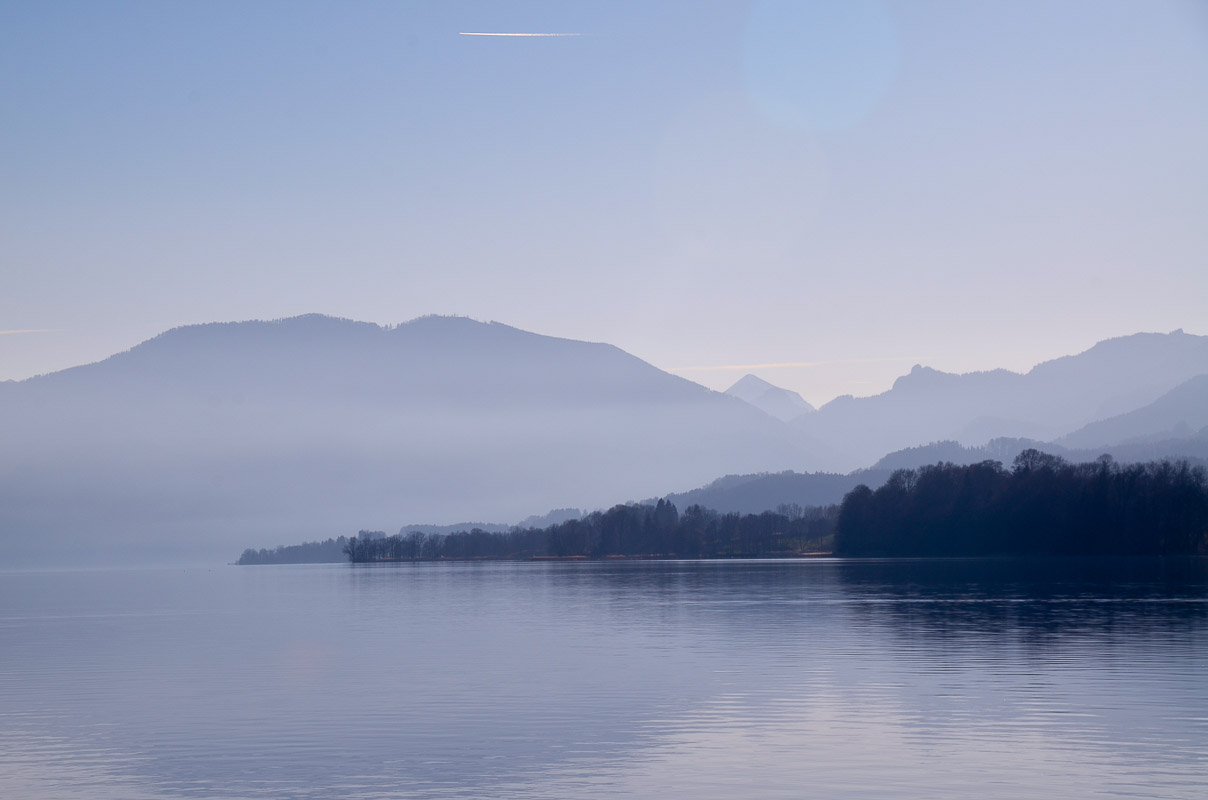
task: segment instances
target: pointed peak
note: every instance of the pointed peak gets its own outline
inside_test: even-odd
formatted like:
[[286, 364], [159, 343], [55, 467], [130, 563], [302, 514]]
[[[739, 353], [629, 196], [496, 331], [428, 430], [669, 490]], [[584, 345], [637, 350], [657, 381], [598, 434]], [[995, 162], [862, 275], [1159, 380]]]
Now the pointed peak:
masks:
[[814, 407], [805, 401], [798, 393], [772, 384], [752, 374], [747, 374], [728, 389], [725, 393], [744, 401], [772, 416], [785, 421], [815, 411]]
[[930, 378], [938, 375], [943, 374], [933, 368], [924, 366], [920, 364], [915, 364], [908, 373], [897, 378], [892, 387], [896, 389], [906, 386], [914, 386], [926, 381]]
[[733, 384], [729, 389], [724, 392], [728, 394], [736, 394], [741, 391], [757, 390], [762, 391], [772, 388], [779, 388], [753, 374], [748, 373]]

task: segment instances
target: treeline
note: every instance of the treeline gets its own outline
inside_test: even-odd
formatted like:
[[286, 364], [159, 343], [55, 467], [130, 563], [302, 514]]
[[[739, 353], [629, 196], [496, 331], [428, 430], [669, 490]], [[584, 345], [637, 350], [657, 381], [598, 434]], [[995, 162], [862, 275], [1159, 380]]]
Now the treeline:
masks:
[[681, 514], [672, 502], [621, 505], [544, 527], [516, 527], [503, 533], [477, 528], [446, 533], [408, 530], [389, 536], [379, 531], [360, 531], [357, 536], [242, 553], [238, 564], [310, 563], [349, 560], [353, 562], [490, 559], [646, 557], [677, 558], [747, 558], [786, 556], [831, 550], [845, 556], [1164, 555], [1208, 553], [1208, 480], [1202, 467], [1193, 467], [1184, 461], [1121, 465], [1106, 456], [1093, 463], [1075, 464], [1031, 448], [1018, 455], [1009, 471], [997, 460], [964, 466], [947, 463], [895, 471], [879, 490], [859, 485], [845, 496], [840, 507], [805, 508], [791, 504], [758, 514], [719, 513], [693, 504]]
[[786, 556], [830, 546], [838, 508], [805, 509], [795, 506], [783, 506], [776, 511], [745, 515], [719, 514], [694, 504], [681, 515], [672, 503], [662, 500], [654, 504], [620, 505], [543, 528], [516, 528], [506, 533], [491, 533], [478, 529], [447, 534], [430, 534], [414, 531], [388, 537], [379, 532], [364, 531], [347, 541], [343, 551], [351, 562], [403, 560], [604, 557], [721, 558]]
[[237, 565], [288, 564], [311, 563], [326, 563], [342, 561], [345, 556], [345, 549], [348, 540], [344, 535], [334, 539], [330, 538], [320, 542], [307, 542], [296, 545], [281, 546], [271, 549], [246, 549], [237, 561]]
[[361, 531], [345, 543], [342, 555], [354, 563], [381, 561], [494, 559], [525, 558], [544, 554], [544, 531], [537, 529], [515, 529], [505, 532], [490, 532], [477, 527], [469, 530], [446, 533], [432, 533], [416, 530], [389, 536], [379, 531]]
[[875, 492], [862, 484], [846, 495], [840, 507], [835, 540], [836, 554], [857, 556], [1123, 555], [1165, 555], [1202, 553], [1208, 550], [1208, 481], [1203, 468], [1168, 461], [1120, 466], [1107, 455], [1092, 463], [1071, 464], [1058, 457], [1029, 448], [1020, 454], [1009, 471], [997, 460], [962, 467], [947, 463], [897, 471]]

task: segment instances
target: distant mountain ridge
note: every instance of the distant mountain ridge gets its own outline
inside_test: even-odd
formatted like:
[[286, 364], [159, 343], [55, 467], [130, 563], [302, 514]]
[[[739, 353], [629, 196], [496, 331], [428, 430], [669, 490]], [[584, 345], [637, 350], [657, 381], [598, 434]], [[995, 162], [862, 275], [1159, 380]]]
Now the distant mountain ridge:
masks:
[[724, 392], [738, 398], [774, 417], [783, 421], [788, 421], [815, 410], [813, 406], [807, 402], [797, 393], [774, 385], [751, 374], [747, 374]]
[[1176, 333], [1123, 336], [1019, 374], [1002, 370], [954, 375], [918, 366], [881, 396], [838, 399], [783, 423], [801, 397], [749, 375], [721, 394], [665, 372], [613, 346], [561, 339], [461, 317], [424, 317], [390, 328], [315, 314], [268, 322], [217, 323], [176, 328], [103, 361], [0, 386], [0, 563], [141, 555], [222, 559], [241, 549], [351, 534], [357, 530], [396, 530], [406, 520], [429, 520], [434, 530], [461, 519], [520, 520], [542, 508], [570, 513], [696, 486], [672, 500], [749, 513], [784, 503], [809, 505], [835, 503], [857, 482], [877, 484], [895, 468], [945, 460], [1009, 460], [1026, 445], [1080, 461], [1110, 451], [1119, 461], [1208, 454], [1204, 420], [1208, 337]]
[[0, 561], [41, 553], [116, 553], [123, 541], [139, 552], [227, 554], [231, 551], [372, 529], [395, 530], [405, 520], [520, 519], [542, 508], [605, 506], [647, 493], [650, 486], [691, 486], [730, 471], [792, 468], [808, 463], [813, 449], [805, 436], [741, 402], [655, 368], [611, 345], [561, 339], [464, 318], [430, 317], [391, 327], [313, 315], [269, 322], [220, 323], [177, 328], [100, 362], [0, 387]]
[[698, 505], [723, 513], [751, 514], [776, 510], [779, 506], [795, 504], [802, 507], [828, 506], [838, 504], [846, 493], [862, 483], [877, 488], [889, 478], [890, 470], [857, 470], [849, 474], [784, 472], [725, 476], [695, 490], [667, 495], [665, 499], [675, 504], [680, 511], [692, 505]]
[[1051, 441], [1101, 419], [1130, 411], [1153, 402], [1178, 385], [1208, 371], [1208, 336], [1189, 335], [1180, 330], [1167, 334], [1142, 333], [1103, 341], [1082, 353], [1047, 361], [1022, 374], [1001, 370], [956, 375], [917, 365], [887, 392], [867, 398], [839, 397], [819, 408], [817, 412], [795, 419], [792, 424], [841, 455], [824, 468], [843, 472], [870, 464], [886, 453], [930, 441], [953, 440], [975, 447], [1000, 436]]
[[1093, 449], [1070, 449], [1057, 444], [1025, 439], [999, 438], [979, 447], [966, 447], [955, 441], [935, 442], [890, 453], [869, 467], [844, 474], [785, 472], [725, 476], [691, 491], [671, 494], [666, 498], [682, 509], [695, 503], [722, 513], [748, 514], [774, 510], [781, 505], [822, 506], [840, 503], [846, 493], [862, 483], [876, 490], [898, 469], [910, 469], [941, 463], [966, 465], [995, 460], [1009, 467], [1016, 457], [1026, 449], [1035, 449], [1058, 456], [1072, 463], [1091, 462], [1106, 454], [1121, 463], [1140, 463], [1165, 460], [1186, 460], [1195, 465], [1208, 467], [1208, 431], [1202, 431], [1196, 436], [1125, 444]]
[[1057, 440], [1058, 444], [1067, 447], [1092, 447], [1115, 443], [1129, 444], [1147, 441], [1208, 435], [1208, 374], [1197, 376], [1181, 384], [1145, 406], [1119, 415], [1091, 423]]

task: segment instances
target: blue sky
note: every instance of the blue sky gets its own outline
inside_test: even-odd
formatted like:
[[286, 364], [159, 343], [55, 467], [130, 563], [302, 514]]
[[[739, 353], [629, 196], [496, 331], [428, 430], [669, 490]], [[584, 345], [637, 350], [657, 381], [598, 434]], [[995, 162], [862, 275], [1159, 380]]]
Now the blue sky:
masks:
[[[880, 391], [917, 361], [956, 371], [1003, 366], [1019, 369], [1136, 330], [1208, 332], [1208, 9], [1204, 2], [1099, 2], [590, 3], [0, 3], [0, 332], [0, 349], [0, 379], [18, 378], [100, 358], [178, 324], [323, 312], [388, 324], [428, 313], [465, 314], [559, 336], [611, 342], [664, 368], [719, 388], [740, 377], [746, 364], [786, 364], [751, 370], [818, 403], [839, 394]], [[465, 31], [581, 33], [561, 38], [466, 37]]]

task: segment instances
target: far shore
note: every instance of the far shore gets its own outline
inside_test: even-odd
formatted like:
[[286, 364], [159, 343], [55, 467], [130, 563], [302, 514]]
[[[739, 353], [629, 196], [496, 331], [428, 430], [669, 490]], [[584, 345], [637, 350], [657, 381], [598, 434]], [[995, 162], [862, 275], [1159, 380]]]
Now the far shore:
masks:
[[756, 555], [716, 556], [683, 556], [675, 554], [613, 554], [597, 557], [578, 555], [555, 556], [551, 555], [521, 556], [512, 557], [504, 556], [447, 557], [425, 558], [383, 558], [353, 563], [408, 563], [504, 561], [525, 562], [567, 562], [622, 561], [689, 560], [693, 561], [708, 560], [767, 560], [834, 557], [833, 551], [811, 551], [809, 552], [791, 552]]

